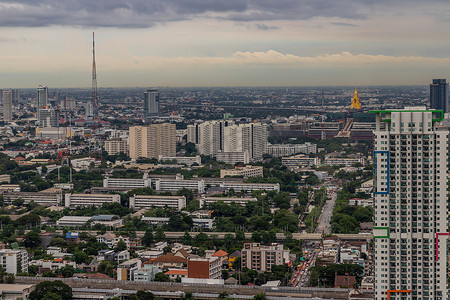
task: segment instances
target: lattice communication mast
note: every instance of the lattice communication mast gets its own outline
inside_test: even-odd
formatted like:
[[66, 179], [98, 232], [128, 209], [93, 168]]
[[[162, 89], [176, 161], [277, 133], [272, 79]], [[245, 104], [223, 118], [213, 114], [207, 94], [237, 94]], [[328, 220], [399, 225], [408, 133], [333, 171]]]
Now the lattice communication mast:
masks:
[[96, 64], [95, 59], [95, 40], [94, 31], [93, 33], [93, 52], [92, 73], [92, 84], [91, 101], [92, 111], [94, 126], [97, 126], [96, 122], [98, 122], [97, 110], [98, 106], [98, 102], [97, 83]]

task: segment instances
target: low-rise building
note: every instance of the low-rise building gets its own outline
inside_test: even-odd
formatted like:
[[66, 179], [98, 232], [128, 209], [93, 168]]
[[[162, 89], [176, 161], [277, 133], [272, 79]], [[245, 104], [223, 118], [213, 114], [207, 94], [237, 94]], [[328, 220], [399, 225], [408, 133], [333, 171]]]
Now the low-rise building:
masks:
[[178, 279], [179, 278], [184, 279], [182, 278], [187, 278], [188, 274], [188, 270], [184, 269], [171, 269], [163, 274], [168, 275], [170, 279], [174, 281]]
[[351, 167], [356, 164], [359, 164], [364, 165], [365, 161], [364, 158], [360, 157], [356, 158], [343, 157], [339, 157], [331, 155], [327, 155], [329, 156], [326, 156], [323, 163], [326, 165], [335, 166], [340, 166]]
[[187, 189], [195, 191], [199, 193], [204, 193], [205, 189], [205, 185], [203, 180], [194, 180], [174, 179], [176, 180], [170, 179], [156, 179], [154, 180], [155, 184], [155, 190], [160, 191], [170, 191], [174, 192], [178, 191], [182, 189]]
[[186, 207], [186, 196], [172, 196], [150, 195], [135, 195], [129, 199], [129, 205], [131, 209], [135, 209], [137, 210], [142, 209], [146, 209], [154, 207], [169, 207], [174, 208], [179, 211], [185, 207]]
[[28, 252], [23, 249], [18, 250], [14, 249], [0, 249], [0, 264], [6, 273], [16, 274], [19, 272], [28, 272]]
[[261, 166], [257, 166], [247, 165], [245, 166], [237, 166], [233, 169], [221, 169], [220, 172], [220, 177], [223, 178], [228, 176], [230, 177], [241, 176], [245, 178], [250, 177], [258, 177], [258, 176], [262, 177], [263, 175], [263, 167]]
[[24, 204], [29, 204], [30, 202], [34, 202], [40, 205], [45, 206], [51, 206], [55, 205], [58, 206], [62, 204], [62, 192], [56, 190], [53, 192], [25, 192], [7, 191], [3, 193], [3, 199], [6, 204], [10, 204], [16, 200], [20, 199], [24, 200]]
[[222, 262], [219, 257], [210, 257], [208, 258], [188, 258], [187, 264], [188, 278], [216, 279], [221, 278], [221, 272]]
[[133, 189], [138, 188], [151, 187], [151, 179], [147, 178], [146, 179], [144, 175], [144, 178], [105, 178], [103, 181], [103, 187], [108, 188], [118, 188], [116, 187], [125, 188], [129, 188]]
[[278, 183], [247, 183], [229, 182], [225, 182], [220, 186], [227, 190], [233, 189], [235, 192], [239, 192], [243, 191], [248, 192], [260, 190], [271, 191], [275, 191], [279, 192], [280, 190], [280, 184]]
[[86, 158], [73, 159], [71, 160], [71, 164], [74, 169], [79, 170], [88, 170], [92, 164], [94, 166], [98, 166], [102, 163], [101, 162], [93, 158], [89, 157], [84, 157]]
[[245, 243], [244, 247], [241, 251], [241, 266], [250, 269], [260, 272], [270, 271], [272, 266], [277, 265], [283, 265], [289, 263], [290, 259], [290, 254], [289, 250], [284, 250], [283, 245], [274, 243], [269, 246], [260, 245], [259, 243]]
[[11, 181], [11, 176], [8, 174], [1, 174], [0, 177], [0, 183], [5, 183], [9, 184]]
[[298, 154], [300, 155], [296, 155], [288, 157], [282, 157], [282, 165], [285, 166], [295, 168], [299, 167], [314, 166], [318, 166], [319, 164], [319, 158], [311, 158], [303, 154]]
[[150, 282], [154, 280], [156, 274], [162, 271], [158, 268], [152, 265], [143, 265], [145, 266], [139, 269], [135, 270], [134, 271], [134, 281], [141, 282]]
[[130, 245], [130, 241], [128, 237], [116, 236], [116, 234], [108, 232], [104, 233], [106, 234], [98, 235], [96, 237], [97, 241], [101, 243], [105, 243], [109, 248], [114, 248], [120, 242], [118, 241], [123, 241], [127, 246], [128, 248]]
[[123, 219], [116, 215], [97, 215], [92, 217], [92, 225], [100, 224], [109, 227], [113, 228], [112, 227], [116, 228], [122, 226], [123, 224]]
[[171, 157], [159, 155], [159, 161], [165, 162], [168, 161], [173, 161], [177, 163], [175, 164], [183, 164], [188, 166], [192, 166], [194, 164], [201, 165], [201, 157], [198, 155], [194, 157], [181, 157], [177, 156]]
[[308, 143], [308, 142], [304, 144], [280, 144], [268, 145], [267, 149], [267, 153], [274, 157], [282, 157], [289, 156], [302, 153], [303, 154], [317, 153], [317, 146], [316, 144]]
[[[193, 223], [193, 227], [195, 228], [202, 229], [212, 229], [214, 226], [214, 219], [192, 218]], [[141, 221], [148, 223], [149, 225], [162, 226], [168, 224], [170, 219], [169, 217], [143, 217], [142, 216]]]
[[135, 258], [124, 262], [118, 265], [117, 272], [117, 280], [132, 281], [134, 281], [134, 272], [139, 269], [140, 269], [142, 264], [140, 259], [139, 258]]
[[178, 269], [185, 269], [187, 264], [187, 259], [183, 257], [177, 256], [171, 253], [164, 255], [148, 261], [143, 264], [145, 265], [149, 264], [159, 268], [162, 269], [168, 268], [169, 269], [173, 268]]
[[92, 217], [84, 216], [65, 216], [61, 218], [56, 222], [56, 224], [57, 226], [62, 227], [79, 227], [83, 226], [92, 219]]
[[216, 155], [216, 160], [228, 164], [234, 165], [238, 163], [248, 164], [250, 161], [250, 156], [248, 152], [218, 152]]
[[120, 195], [116, 194], [65, 194], [65, 207], [90, 206], [97, 206], [99, 207], [103, 205], [103, 203], [120, 203]]
[[373, 207], [373, 198], [364, 199], [356, 198], [352, 198], [350, 199], [348, 204], [352, 206], [372, 207]]
[[226, 204], [229, 204], [234, 203], [238, 205], [244, 206], [249, 202], [256, 202], [257, 200], [256, 198], [252, 197], [203, 197], [199, 199], [199, 203], [200, 207], [213, 203], [222, 202]]

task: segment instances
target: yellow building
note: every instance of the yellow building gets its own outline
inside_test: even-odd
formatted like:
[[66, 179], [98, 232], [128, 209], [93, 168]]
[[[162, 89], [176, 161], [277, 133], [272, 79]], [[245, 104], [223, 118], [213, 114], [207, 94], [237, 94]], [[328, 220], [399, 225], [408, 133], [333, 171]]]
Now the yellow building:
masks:
[[350, 109], [361, 109], [361, 105], [359, 97], [358, 96], [357, 89], [355, 86], [355, 91], [354, 96], [353, 96], [351, 105]]

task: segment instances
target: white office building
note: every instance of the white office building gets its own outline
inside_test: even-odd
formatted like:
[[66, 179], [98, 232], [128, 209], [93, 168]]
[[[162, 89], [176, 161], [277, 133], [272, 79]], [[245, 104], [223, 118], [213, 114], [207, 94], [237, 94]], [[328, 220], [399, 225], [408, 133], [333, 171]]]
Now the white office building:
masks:
[[375, 299], [388, 299], [388, 291], [404, 291], [402, 292], [389, 292], [390, 299], [415, 299], [419, 300], [448, 299], [447, 290], [447, 244], [448, 220], [447, 177], [448, 131], [438, 129], [437, 123], [443, 119], [443, 111], [428, 110], [424, 107], [413, 107], [400, 110], [375, 111], [376, 115], [374, 166], [375, 183], [374, 188], [374, 223], [373, 232], [375, 241], [374, 245], [375, 267]]
[[227, 176], [232, 177], [237, 176], [241, 176], [246, 178], [249, 177], [258, 177], [258, 176], [262, 177], [263, 175], [263, 168], [262, 166], [258, 166], [246, 165], [248, 166], [236, 167], [233, 169], [221, 169], [220, 172], [220, 177], [223, 178]]
[[103, 187], [112, 188], [116, 187], [131, 188], [136, 189], [134, 188], [139, 188], [150, 187], [151, 185], [151, 179], [148, 178], [144, 176], [145, 177], [141, 179], [125, 178], [107, 178], [103, 180]]
[[97, 206], [99, 207], [103, 205], [103, 203], [120, 203], [120, 195], [116, 194], [65, 194], [65, 207], [90, 206]]
[[130, 208], [138, 210], [142, 209], [146, 209], [154, 207], [169, 207], [177, 209], [179, 211], [185, 207], [186, 207], [186, 196], [173, 196], [151, 195], [135, 195], [129, 199], [129, 204]]
[[267, 153], [274, 157], [280, 157], [289, 156], [302, 153], [303, 154], [317, 153], [317, 148], [316, 144], [313, 144], [308, 142], [304, 144], [280, 144], [268, 145], [267, 149]]
[[203, 197], [199, 199], [199, 202], [200, 208], [206, 205], [213, 203], [222, 202], [226, 204], [229, 204], [234, 203], [238, 205], [245, 206], [247, 203], [252, 202], [256, 202], [258, 198], [250, 197], [246, 197], [242, 198], [238, 197]]
[[196, 191], [199, 193], [204, 193], [205, 191], [205, 184], [203, 180], [190, 180], [168, 179], [156, 179], [154, 180], [155, 184], [155, 189], [158, 191], [170, 191], [175, 192], [184, 188], [187, 189], [191, 190]]
[[239, 192], [243, 191], [248, 192], [260, 190], [271, 191], [275, 191], [279, 192], [280, 190], [280, 184], [278, 183], [247, 183], [229, 182], [225, 182], [219, 186], [223, 187], [227, 190], [233, 189], [235, 192]]
[[26, 192], [8, 191], [3, 194], [4, 203], [11, 204], [16, 200], [20, 199], [24, 200], [24, 204], [29, 204], [30, 202], [34, 202], [40, 205], [47, 206], [60, 206], [62, 203], [62, 192], [58, 191], [59, 192]]
[[18, 250], [14, 249], [0, 249], [0, 264], [6, 273], [16, 274], [19, 272], [28, 272], [28, 254], [26, 250], [22, 249]]

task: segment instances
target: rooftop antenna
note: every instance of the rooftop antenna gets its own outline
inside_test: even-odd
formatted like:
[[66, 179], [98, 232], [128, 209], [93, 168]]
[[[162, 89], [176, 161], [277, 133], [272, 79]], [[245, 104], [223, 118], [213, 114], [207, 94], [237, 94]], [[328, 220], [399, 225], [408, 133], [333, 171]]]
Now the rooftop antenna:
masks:
[[97, 114], [96, 116], [96, 111], [98, 106], [98, 102], [97, 85], [96, 63], [95, 60], [95, 40], [94, 31], [93, 33], [93, 50], [92, 74], [92, 84], [91, 101], [93, 117], [94, 122], [95, 121]]

